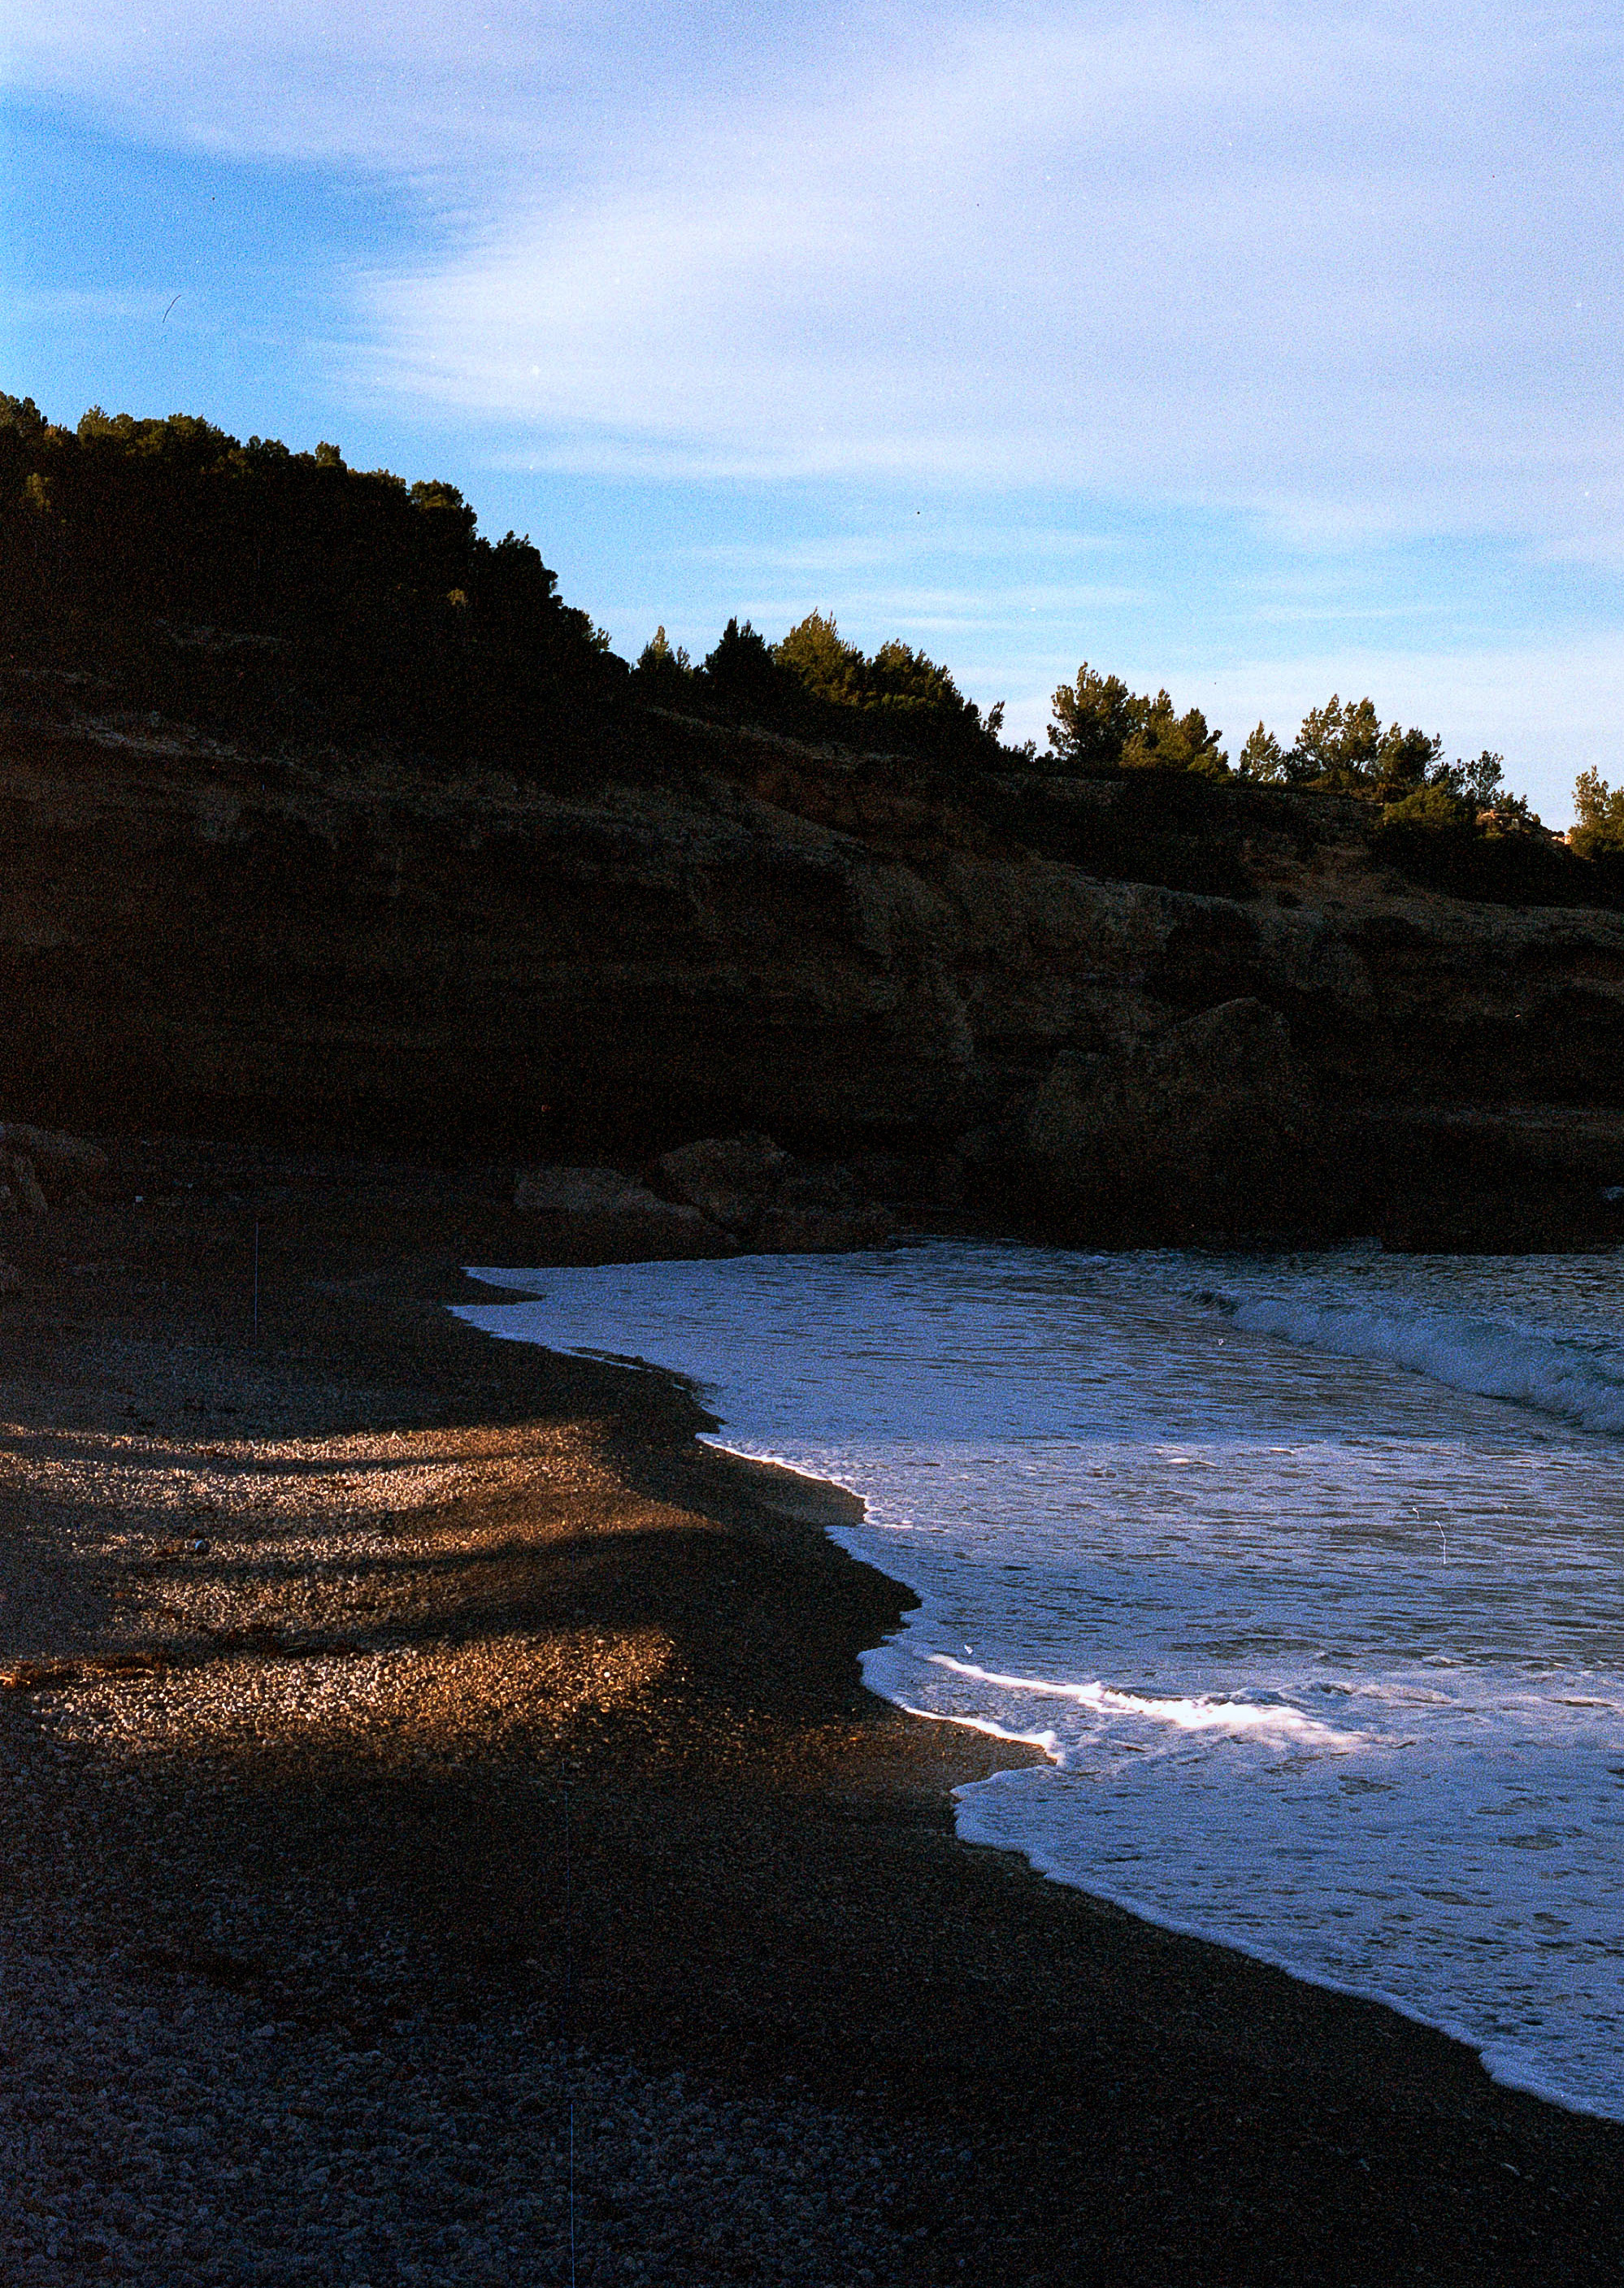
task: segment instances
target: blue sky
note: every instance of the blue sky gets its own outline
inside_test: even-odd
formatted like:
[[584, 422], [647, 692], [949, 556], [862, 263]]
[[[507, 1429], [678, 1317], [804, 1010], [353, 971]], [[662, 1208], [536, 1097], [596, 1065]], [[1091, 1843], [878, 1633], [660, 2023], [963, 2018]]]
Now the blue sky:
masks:
[[1084, 658], [1206, 708], [1236, 746], [1260, 716], [1283, 735], [1333, 689], [1442, 733], [1452, 753], [1493, 746], [1552, 822], [1564, 822], [1578, 767], [1624, 776], [1624, 412], [1620, 409], [1621, 21], [1603, 7], [1073, 4], [653, 5], [643, 0], [407, 8], [297, 0], [25, 0], [5, 37], [3, 385], [71, 423], [88, 404], [208, 418], [463, 486], [490, 531], [528, 530], [577, 601], [633, 655], [657, 622], [697, 655], [736, 611], [773, 636], [816, 606], [866, 645], [901, 634], [1041, 741], [1050, 690]]

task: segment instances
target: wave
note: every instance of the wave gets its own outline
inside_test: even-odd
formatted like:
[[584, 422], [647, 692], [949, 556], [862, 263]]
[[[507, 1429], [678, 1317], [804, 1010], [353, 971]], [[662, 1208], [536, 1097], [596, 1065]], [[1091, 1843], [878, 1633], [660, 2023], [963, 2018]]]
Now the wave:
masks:
[[1218, 1307], [1241, 1330], [1283, 1338], [1338, 1355], [1382, 1361], [1421, 1373], [1458, 1390], [1489, 1398], [1517, 1402], [1598, 1433], [1624, 1433], [1624, 1362], [1604, 1359], [1580, 1338], [1548, 1334], [1482, 1317], [1361, 1300], [1302, 1297], [1243, 1297], [1208, 1293], [1199, 1299]]
[[1346, 1753], [1369, 1745], [1369, 1736], [1340, 1730], [1287, 1704], [1246, 1702], [1197, 1695], [1162, 1698], [1122, 1692], [1097, 1681], [1078, 1684], [991, 1672], [943, 1654], [931, 1654], [928, 1662], [963, 1677], [1002, 1689], [1068, 1700], [1097, 1714], [1137, 1717], [1183, 1733], [1216, 1732], [1235, 1738], [1252, 1738]]

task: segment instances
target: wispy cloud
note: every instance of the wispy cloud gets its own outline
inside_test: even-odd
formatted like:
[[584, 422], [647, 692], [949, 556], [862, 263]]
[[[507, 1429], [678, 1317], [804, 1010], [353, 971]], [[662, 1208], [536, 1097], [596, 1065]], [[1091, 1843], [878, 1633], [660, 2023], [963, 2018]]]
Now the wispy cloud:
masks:
[[606, 171], [598, 162], [540, 196], [514, 190], [458, 245], [418, 270], [365, 282], [378, 347], [365, 368], [377, 385], [533, 425], [554, 465], [754, 477], [850, 476], [1152, 493], [1261, 509], [1287, 538], [1348, 542], [1420, 530], [1524, 532], [1548, 552], [1609, 558], [1624, 544], [1615, 372], [1620, 312], [1611, 290], [1617, 172], [1607, 118], [1586, 96], [1587, 47], [1462, 14], [1424, 42], [1391, 11], [1337, 19], [1304, 10], [1167, 12], [1134, 25], [983, 17], [940, 29], [927, 64], [905, 43], [815, 102], [762, 99], [719, 118], [679, 117]]
[[[1449, 0], [1428, 12], [1392, 0], [872, 0], [861, 12], [809, 0], [746, 11], [734, 0], [459, 0], [429, 12], [394, 0], [57, 0], [12, 21], [4, 66], [12, 92], [137, 143], [321, 183], [388, 184], [400, 226], [321, 251], [292, 194], [236, 273], [198, 254], [182, 278], [233, 357], [275, 307], [328, 435], [368, 429], [373, 452], [430, 434], [521, 520], [541, 503], [594, 610], [647, 633], [657, 616], [712, 630], [735, 608], [777, 625], [821, 603], [861, 633], [940, 637], [967, 688], [1011, 698], [1011, 724], [1040, 734], [1053, 683], [1084, 651], [1244, 727], [1263, 712], [1283, 733], [1333, 687], [1370, 689], [1385, 712], [1438, 727], [1455, 750], [1500, 745], [1559, 815], [1577, 762], [1601, 762], [1623, 698], [1624, 433], [1623, 156], [1615, 121], [1624, 21], [1596, 0]], [[153, 335], [168, 298], [123, 245], [76, 295], [12, 297], [18, 329]], [[187, 364], [187, 303], [163, 326], [163, 401], [228, 367]]]
[[72, 0], [14, 40], [13, 73], [164, 133], [237, 151], [395, 169], [422, 178], [437, 224], [419, 258], [354, 280], [362, 327], [348, 377], [382, 397], [527, 427], [540, 466], [630, 475], [832, 477], [1097, 489], [1251, 507], [1315, 545], [1429, 530], [1517, 532], [1552, 554], [1603, 561], [1624, 553], [1617, 240], [1620, 171], [1614, 113], [1624, 30], [1611, 10], [1238, 0], [1215, 5], [892, 4], [854, 18], [808, 3], [762, 17], [727, 6], [513, 4], [428, 12], [289, 0], [252, 12], [208, 0]]

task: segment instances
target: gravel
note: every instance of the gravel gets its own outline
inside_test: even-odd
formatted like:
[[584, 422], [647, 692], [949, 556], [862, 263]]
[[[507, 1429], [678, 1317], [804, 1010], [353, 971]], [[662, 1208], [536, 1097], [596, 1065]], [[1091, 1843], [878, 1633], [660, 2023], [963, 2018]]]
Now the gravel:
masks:
[[[537, 1428], [247, 1441], [13, 1421], [0, 1430], [0, 1855], [12, 1875], [0, 1905], [0, 2270], [6, 2288], [118, 2282], [146, 2288], [411, 2284], [793, 2284], [823, 2288], [921, 2276], [906, 2192], [919, 2163], [883, 2127], [790, 2088], [743, 2095], [559, 2039], [558, 1966], [450, 1995], [430, 1955], [369, 1895], [333, 1898], [235, 1865], [231, 1790], [265, 1752], [349, 1756], [450, 1775], [518, 1740], [540, 1752], [570, 1726], [632, 1702], [671, 1657], [659, 1633], [490, 1625], [462, 1641], [409, 1641], [451, 1556], [482, 1582], [510, 1558], [509, 1509], [493, 1537], [483, 1503], [581, 1505], [603, 1474], [574, 1441]], [[156, 1672], [105, 1671], [90, 1654], [157, 1645]], [[272, 1970], [244, 1976], [243, 1945]]]
[[793, 2283], [841, 2287], [896, 2276], [908, 2239], [888, 2217], [914, 2163], [859, 2123], [795, 2097], [744, 2102], [541, 2037], [529, 2017], [484, 2026], [419, 2016], [362, 2047], [343, 2033], [266, 2017], [255, 2000], [123, 1958], [89, 1962], [8, 1945], [0, 2006], [0, 2176], [11, 2194], [0, 2220], [0, 2276], [10, 2284], [118, 2281], [159, 2288], [305, 2282], [379, 2288], [386, 2283]]

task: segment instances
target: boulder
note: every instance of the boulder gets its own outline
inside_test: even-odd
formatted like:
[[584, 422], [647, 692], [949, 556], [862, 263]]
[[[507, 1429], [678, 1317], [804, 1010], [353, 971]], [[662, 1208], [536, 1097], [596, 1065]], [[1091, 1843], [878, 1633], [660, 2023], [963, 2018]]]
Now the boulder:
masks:
[[649, 1186], [665, 1198], [697, 1210], [729, 1234], [736, 1246], [752, 1252], [838, 1251], [881, 1244], [891, 1234], [895, 1220], [887, 1208], [862, 1198], [842, 1170], [800, 1163], [766, 1136], [746, 1134], [734, 1139], [705, 1139], [665, 1154], [645, 1172]]
[[1062, 1053], [1021, 1108], [1012, 1137], [1022, 1189], [1047, 1222], [1105, 1228], [1122, 1221], [1174, 1236], [1208, 1229], [1255, 1230], [1292, 1219], [1300, 1206], [1318, 1148], [1317, 1118], [1303, 1089], [1285, 1021], [1254, 998], [1225, 1002], [1149, 1037], [1103, 1053]]
[[0, 1122], [0, 1163], [25, 1161], [28, 1170], [28, 1183], [38, 1196], [41, 1207], [90, 1188], [107, 1172], [107, 1156], [100, 1148], [84, 1140], [61, 1132], [46, 1131], [21, 1123]]
[[882, 1245], [893, 1234], [896, 1223], [888, 1210], [872, 1204], [854, 1202], [844, 1206], [776, 1204], [766, 1208], [744, 1243], [752, 1252], [835, 1252]]
[[33, 1217], [46, 1212], [48, 1202], [37, 1180], [33, 1163], [23, 1154], [0, 1149], [0, 1212], [20, 1212]]
[[797, 1166], [790, 1155], [765, 1136], [749, 1134], [729, 1139], [705, 1139], [679, 1148], [657, 1158], [644, 1173], [649, 1186], [663, 1198], [693, 1208], [740, 1237], [752, 1229], [763, 1212], [793, 1177]]
[[1429, 1105], [1410, 1103], [1357, 1108], [1344, 1118], [1341, 1156], [1365, 1178], [1365, 1221], [1388, 1249], [1402, 1251], [1509, 1253], [1561, 1251], [1616, 1246], [1624, 1233], [1624, 1111], [1557, 1105]]
[[619, 1170], [592, 1167], [546, 1167], [520, 1173], [515, 1185], [514, 1208], [542, 1221], [549, 1252], [561, 1259], [583, 1262], [681, 1259], [722, 1256], [737, 1251], [728, 1232], [689, 1204], [665, 1200]]

